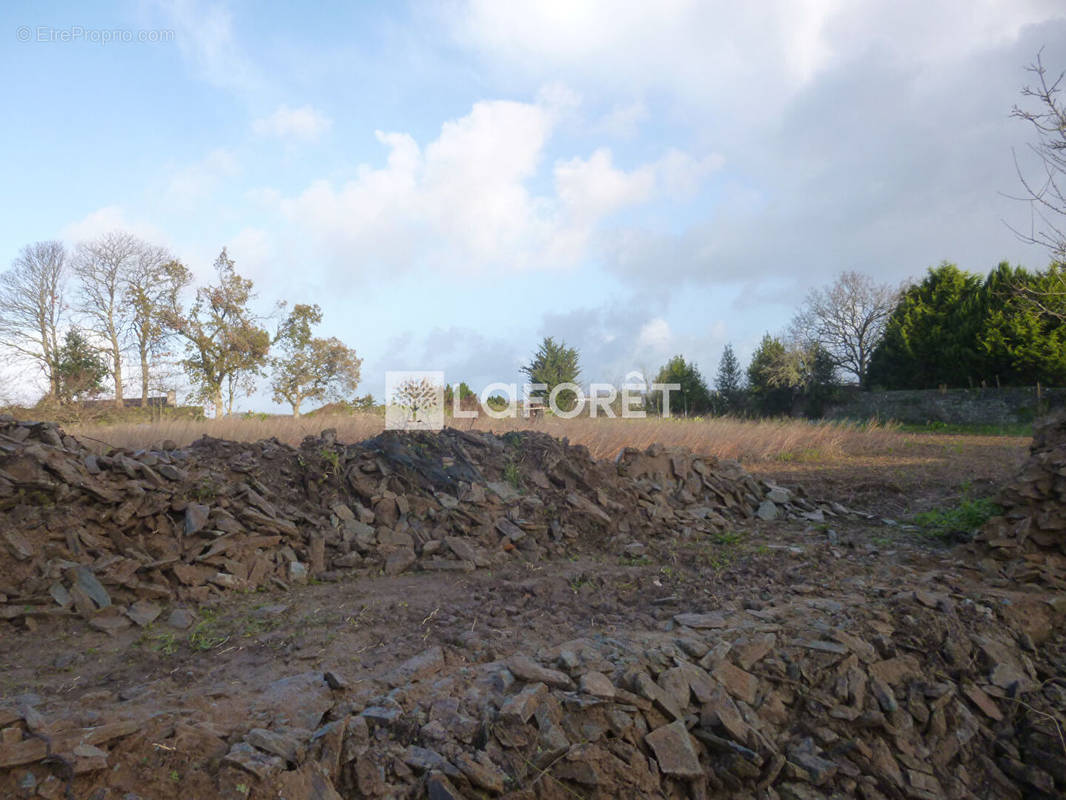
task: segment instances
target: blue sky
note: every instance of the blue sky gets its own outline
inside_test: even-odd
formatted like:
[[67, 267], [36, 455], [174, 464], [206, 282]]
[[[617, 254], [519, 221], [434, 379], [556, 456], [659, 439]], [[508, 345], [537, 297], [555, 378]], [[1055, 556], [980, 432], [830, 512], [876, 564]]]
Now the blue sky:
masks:
[[[1008, 115], [1038, 49], [1052, 68], [1066, 68], [1066, 7], [1060, 2], [785, 2], [742, 4], [689, 0], [590, 2], [293, 3], [189, 0], [103, 3], [6, 3], [0, 10], [6, 119], [0, 135], [6, 206], [0, 221], [0, 263], [39, 238], [76, 242], [120, 227], [168, 247], [205, 281], [223, 244], [257, 288], [264, 311], [276, 300], [320, 303], [326, 315], [321, 334], [340, 336], [364, 358], [362, 390], [381, 395], [385, 369], [438, 369], [474, 385], [514, 379], [542, 335], [555, 335], [580, 349], [586, 380], [616, 380], [632, 369], [656, 370], [671, 354], [682, 352], [712, 376], [726, 341], [746, 360], [762, 333], [782, 330], [807, 290], [850, 268], [896, 283], [946, 258], [981, 272], [1003, 259], [1039, 268], [1047, 255], [1018, 241], [1003, 221], [1025, 224], [1026, 209], [1003, 196], [1018, 189], [1011, 152], [1032, 140], [1029, 130]], [[166, 32], [163, 42], [101, 42], [102, 31]], [[241, 403], [245, 409], [270, 406], [262, 393]], [[7, 395], [29, 390], [9, 376]]]

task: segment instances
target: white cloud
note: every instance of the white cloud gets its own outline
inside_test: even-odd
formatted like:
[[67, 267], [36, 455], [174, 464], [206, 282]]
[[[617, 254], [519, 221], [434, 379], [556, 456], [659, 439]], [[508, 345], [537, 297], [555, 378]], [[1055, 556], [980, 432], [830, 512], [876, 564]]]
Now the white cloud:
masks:
[[255, 134], [273, 136], [285, 139], [289, 138], [305, 141], [315, 141], [331, 129], [332, 120], [308, 104], [299, 108], [291, 108], [282, 104], [269, 116], [254, 120], [252, 124]]
[[175, 170], [171, 175], [166, 190], [167, 197], [176, 204], [187, 205], [199, 200], [214, 190], [223, 179], [236, 175], [240, 170], [239, 162], [232, 152], [223, 148], [216, 148], [210, 152], [200, 161]]
[[601, 147], [587, 159], [575, 158], [557, 163], [553, 169], [557, 193], [560, 200], [576, 219], [595, 219], [605, 216], [626, 205], [642, 202], [650, 197], [655, 184], [655, 174], [652, 166], [646, 165], [628, 173], [613, 166], [611, 150]]
[[[595, 0], [579, 3], [556, 0], [518, 4], [471, 0], [453, 20], [454, 37], [480, 51], [494, 66], [509, 65], [537, 74], [561, 72], [571, 79], [609, 87], [624, 93], [664, 90], [694, 99], [739, 91], [743, 82], [745, 91], [768, 91], [759, 78], [774, 76], [771, 93], [799, 86], [818, 70], [829, 54], [823, 29], [834, 4], [817, 0], [800, 4], [787, 0], [757, 4], [715, 3], [704, 0], [664, 0], [653, 8], [639, 0]], [[740, 75], [747, 75], [751, 83], [738, 81]]]
[[852, 2], [841, 0], [769, 0], [759, 3], [737, 3], [724, 0], [664, 0], [653, 7], [642, 0], [539, 0], [522, 3], [501, 3], [496, 0], [466, 0], [460, 13], [448, 16], [454, 38], [482, 54], [486, 68], [509, 74], [516, 70], [534, 76], [565, 74], [567, 81], [590, 94], [608, 92], [627, 98], [649, 92], [662, 93], [691, 107], [715, 112], [744, 110], [748, 119], [769, 119], [797, 93], [827, 71], [876, 48], [901, 64], [936, 68], [986, 48], [1014, 41], [1027, 25], [1066, 16], [1062, 0], [1015, 0], [1011, 2], [981, 2], [912, 0]]
[[616, 138], [629, 139], [637, 134], [640, 124], [650, 116], [648, 110], [642, 99], [617, 105], [593, 125], [593, 131]]
[[720, 169], [725, 163], [724, 155], [717, 153], [698, 158], [672, 147], [655, 165], [661, 188], [674, 197], [684, 197], [697, 191], [711, 174]]
[[230, 239], [227, 248], [227, 252], [240, 266], [241, 273], [254, 279], [262, 276], [270, 264], [275, 254], [274, 246], [270, 234], [264, 229], [252, 227], [247, 227], [242, 229]]
[[615, 212], [649, 201], [656, 189], [660, 172], [670, 185], [683, 160], [698, 180], [707, 173], [702, 160], [670, 152], [663, 161], [625, 170], [614, 165], [610, 150], [598, 149], [587, 158], [578, 157], [557, 161], [551, 170], [553, 192], [537, 195], [531, 188], [540, 172], [546, 145], [560, 117], [560, 108], [573, 107], [574, 98], [557, 86], [534, 103], [483, 101], [475, 103], [468, 115], [443, 123], [439, 136], [422, 148], [409, 134], [376, 132], [377, 139], [390, 149], [385, 167], [359, 166], [356, 178], [340, 186], [319, 179], [295, 197], [280, 200], [281, 211], [309, 231], [333, 261], [351, 267], [353, 256], [368, 264], [395, 266], [426, 265], [476, 272], [492, 267], [508, 270], [573, 266], [585, 255], [598, 227]]
[[74, 243], [92, 239], [114, 231], [125, 231], [157, 245], [167, 245], [167, 238], [159, 228], [142, 220], [130, 220], [119, 205], [110, 205], [93, 211], [81, 219], [66, 225], [60, 232], [60, 237], [67, 242]]
[[216, 86], [244, 93], [260, 91], [267, 86], [235, 37], [232, 14], [222, 4], [202, 2], [198, 0], [158, 0], [156, 5], [161, 11], [165, 22], [177, 32], [176, 39], [183, 56], [203, 79]]
[[662, 353], [667, 349], [671, 341], [672, 335], [670, 327], [667, 321], [661, 318], [655, 318], [642, 325], [637, 337], [636, 346], [639, 352], [647, 350], [657, 353]]

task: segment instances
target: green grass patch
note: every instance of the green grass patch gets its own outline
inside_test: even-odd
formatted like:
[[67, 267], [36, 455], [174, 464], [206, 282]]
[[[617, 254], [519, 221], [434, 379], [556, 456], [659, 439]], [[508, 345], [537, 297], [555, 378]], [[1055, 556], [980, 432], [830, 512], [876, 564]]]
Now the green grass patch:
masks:
[[786, 463], [816, 463], [827, 459], [827, 453], [821, 449], [816, 448], [808, 448], [792, 451], [783, 451], [776, 456], [775, 460]]
[[715, 544], [722, 545], [730, 545], [735, 544], [743, 538], [744, 534], [738, 531], [723, 531], [711, 534], [711, 539]]
[[138, 645], [150, 651], [159, 653], [163, 655], [171, 655], [176, 652], [178, 643], [176, 635], [171, 632], [155, 632], [150, 630], [146, 630], [137, 641]]
[[953, 435], [1013, 436], [1031, 436], [1033, 432], [1032, 423], [1025, 422], [994, 424], [976, 424], [933, 422], [928, 422], [923, 424], [901, 424], [900, 431], [911, 433], [929, 433]]
[[912, 518], [912, 522], [928, 535], [947, 541], [968, 541], [975, 530], [979, 528], [990, 518], [1002, 513], [1002, 509], [989, 498], [973, 498], [965, 495], [956, 506], [941, 508], [919, 514]]
[[228, 635], [223, 635], [219, 628], [219, 623], [216, 613], [206, 609], [201, 611], [202, 618], [194, 627], [188, 637], [188, 645], [195, 650], [210, 650], [222, 644], [228, 639]]

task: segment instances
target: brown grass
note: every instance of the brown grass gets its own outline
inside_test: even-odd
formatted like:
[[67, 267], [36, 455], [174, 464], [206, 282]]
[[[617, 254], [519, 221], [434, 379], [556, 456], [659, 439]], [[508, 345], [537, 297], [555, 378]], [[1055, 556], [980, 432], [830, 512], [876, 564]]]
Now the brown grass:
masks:
[[[483, 417], [476, 420], [458, 420], [458, 427], [506, 432], [515, 430], [534, 429], [587, 446], [595, 458], [614, 458], [624, 446], [644, 448], [653, 443], [686, 447], [694, 451], [751, 462], [770, 460], [797, 460], [810, 461], [884, 451], [898, 444], [903, 435], [891, 426], [788, 420], [751, 421], [729, 418], [687, 419], [511, 419], [499, 420]], [[252, 441], [272, 437], [294, 445], [326, 428], [335, 428], [342, 442], [358, 442], [380, 433], [384, 426], [382, 416], [368, 414], [294, 419], [290, 417], [230, 418], [219, 420], [165, 420], [147, 423], [86, 424], [67, 426], [72, 434], [110, 445], [134, 449], [157, 446], [169, 438], [181, 447], [204, 435], [240, 441]]]
[[[961, 435], [905, 432], [893, 426], [793, 420], [686, 419], [518, 419], [496, 420], [483, 416], [476, 421], [458, 420], [459, 427], [493, 430], [498, 433], [524, 429], [537, 430], [587, 446], [595, 458], [613, 459], [624, 446], [643, 448], [655, 442], [725, 458], [738, 458], [753, 472], [788, 485], [803, 485], [814, 494], [897, 518], [955, 501], [964, 494], [992, 495], [1013, 476], [1026, 458], [1029, 437]], [[293, 445], [328, 428], [335, 428], [341, 442], [355, 443], [379, 434], [383, 428], [383, 416], [372, 414], [330, 416], [229, 418], [221, 420], [165, 420], [152, 423], [82, 424], [66, 426], [68, 431], [104, 449], [107, 445], [138, 449], [158, 446], [168, 438], [183, 447], [203, 435], [247, 442], [272, 437]]]

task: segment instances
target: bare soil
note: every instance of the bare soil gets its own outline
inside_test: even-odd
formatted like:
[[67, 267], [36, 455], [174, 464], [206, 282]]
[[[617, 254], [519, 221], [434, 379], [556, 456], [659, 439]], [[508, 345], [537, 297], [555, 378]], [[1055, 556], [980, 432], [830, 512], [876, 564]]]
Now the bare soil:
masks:
[[[734, 519], [714, 532], [674, 528], [646, 547], [627, 550], [605, 535], [592, 548], [498, 561], [474, 571], [328, 574], [305, 585], [271, 585], [226, 592], [223, 600], [196, 607], [188, 628], [170, 626], [167, 611], [151, 624], [102, 632], [75, 615], [36, 617], [26, 626], [0, 628], [0, 707], [20, 709], [20, 747], [37, 737], [59, 742], [65, 732], [133, 720], [137, 730], [101, 745], [107, 766], [94, 755], [57, 756], [0, 770], [0, 796], [94, 798], [331, 797], [652, 797], [1051, 797], [1066, 789], [1066, 749], [1027, 759], [1037, 733], [1060, 731], [1066, 656], [1060, 589], [1009, 581], [996, 561], [930, 539], [905, 524], [914, 513], [957, 501], [961, 493], [987, 494], [1007, 481], [1026, 457], [1019, 440], [991, 437], [956, 448], [952, 442], [861, 463], [769, 462], [751, 471], [787, 488], [806, 487], [808, 496], [874, 513], [874, 519]], [[714, 760], [723, 732], [696, 742], [708, 776], [696, 780], [668, 767], [669, 753], [642, 757], [655, 781], [629, 783], [606, 769], [600, 733], [570, 744], [555, 760], [510, 774], [499, 756], [493, 768], [507, 774], [500, 791], [453, 747], [491, 754], [505, 751], [486, 732], [433, 745], [422, 716], [407, 729], [368, 714], [385, 698], [413, 716], [436, 697], [462, 696], [463, 708], [500, 720], [501, 709], [482, 698], [512, 695], [530, 680], [489, 690], [478, 682], [517, 655], [531, 655], [551, 669], [567, 660], [563, 650], [597, 647], [648, 663], [653, 645], [665, 652], [686, 637], [707, 650], [733, 634], [734, 653], [764, 623], [780, 649], [811, 638], [832, 643], [835, 630], [853, 635], [880, 651], [860, 669], [905, 657], [922, 661], [924, 694], [896, 686], [901, 704], [934, 728], [904, 733], [885, 700], [866, 700], [867, 714], [880, 703], [897, 728], [885, 735], [904, 775], [898, 786], [869, 766], [879, 758], [833, 747], [837, 722], [812, 723], [811, 699], [789, 701], [799, 685], [815, 685], [842, 663], [836, 651], [782, 660], [798, 669], [777, 674], [772, 650], [765, 668], [740, 660], [761, 682], [761, 708], [783, 691], [790, 716], [780, 743], [781, 764], [762, 752], [754, 778]], [[330, 720], [348, 720], [344, 742], [362, 742], [365, 752], [400, 754], [371, 765], [352, 748], [336, 758], [344, 775], [316, 785], [302, 757], [257, 773], [234, 767], [233, 748], [252, 730], [314, 730]], [[1044, 696], [1022, 698], [1017, 681], [1004, 690], [987, 676], [995, 664], [959, 665], [941, 652], [960, 636], [990, 636], [999, 631], [1026, 660]], [[935, 730], [939, 686], [951, 683], [951, 693], [979, 684], [992, 712], [968, 705], [980, 734], [942, 769], [964, 776], [949, 784], [938, 766], [926, 774], [917, 762], [936, 764], [945, 737]], [[438, 646], [442, 657], [427, 673], [402, 682], [387, 677]], [[412, 746], [454, 753], [448, 767], [419, 767]], [[822, 757], [838, 765], [826, 779], [803, 749], [812, 736]], [[685, 625], [685, 614], [722, 614], [718, 631]], [[644, 717], [669, 729], [669, 715], [650, 702]], [[910, 739], [928, 743], [929, 753], [906, 752]], [[615, 665], [614, 684], [622, 685], [623, 657]], [[568, 670], [576, 680], [592, 662]], [[690, 730], [712, 729], [705, 717]], [[355, 731], [351, 719], [371, 719]], [[1042, 762], [1042, 774], [1024, 772]], [[619, 742], [641, 739], [619, 733]]]

